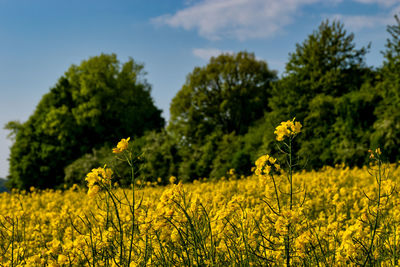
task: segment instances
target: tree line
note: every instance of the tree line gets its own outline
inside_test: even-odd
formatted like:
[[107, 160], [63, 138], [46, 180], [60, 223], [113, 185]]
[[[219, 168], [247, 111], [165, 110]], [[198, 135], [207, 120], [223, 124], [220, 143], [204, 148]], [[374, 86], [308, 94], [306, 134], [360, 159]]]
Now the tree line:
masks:
[[125, 63], [120, 63], [115, 54], [109, 55], [103, 54], [84, 61], [78, 66], [72, 65], [51, 90], [41, 100], [33, 114], [23, 123], [12, 121], [6, 125], [14, 142], [11, 148], [9, 183], [11, 187], [26, 188], [33, 186], [43, 188], [84, 182], [85, 175], [93, 168], [106, 163], [114, 167], [116, 180], [125, 185], [129, 171], [112, 156], [111, 149], [121, 138], [132, 137], [130, 148], [140, 156], [136, 166], [138, 175], [146, 181], [155, 181], [160, 178], [166, 183], [170, 176], [177, 176], [182, 182], [202, 178], [218, 179], [230, 172], [237, 176], [250, 174], [254, 162], [261, 154], [277, 152], [273, 130], [280, 122], [293, 118], [302, 122], [304, 131], [297, 143], [300, 162], [306, 169], [316, 169], [326, 165], [345, 164], [349, 166], [360, 166], [367, 163], [367, 152], [369, 148], [380, 147], [389, 161], [397, 162], [400, 158], [400, 19], [396, 16], [396, 24], [387, 27], [388, 37], [383, 55], [385, 59], [379, 68], [368, 67], [365, 60], [369, 47], [356, 48], [353, 33], [348, 33], [339, 21], [325, 21], [291, 52], [282, 77], [278, 77], [276, 71], [269, 69], [267, 62], [257, 59], [254, 54], [245, 51], [212, 57], [206, 66], [194, 68], [172, 101], [170, 107], [170, 120], [167, 126], [151, 96], [151, 87], [146, 81], [143, 66], [132, 59]]

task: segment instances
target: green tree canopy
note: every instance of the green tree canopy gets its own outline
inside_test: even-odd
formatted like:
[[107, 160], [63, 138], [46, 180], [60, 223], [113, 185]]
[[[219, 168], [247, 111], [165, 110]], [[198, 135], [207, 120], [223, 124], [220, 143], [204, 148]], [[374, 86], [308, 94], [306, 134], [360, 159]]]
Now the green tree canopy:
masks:
[[56, 186], [62, 183], [64, 176], [64, 168], [76, 159], [89, 152], [106, 144], [115, 144], [121, 137], [140, 136], [147, 130], [159, 129], [164, 126], [164, 121], [161, 116], [161, 111], [155, 107], [150, 94], [151, 88], [144, 78], [143, 65], [136, 63], [132, 58], [122, 65], [114, 54], [103, 54], [84, 61], [78, 66], [73, 64], [49, 92], [43, 96], [35, 111], [25, 123], [10, 122], [5, 126], [12, 131], [12, 137], [15, 141], [11, 148], [10, 163], [10, 180], [12, 185], [21, 188], [35, 186], [43, 188]]
[[367, 51], [367, 48], [355, 49], [354, 34], [348, 34], [341, 23], [336, 21], [331, 23], [327, 20], [320, 24], [319, 28], [311, 34], [308, 37], [303, 43], [296, 45], [296, 52], [289, 54], [289, 61], [286, 65], [284, 76], [275, 86], [273, 95], [270, 102], [271, 109], [280, 112], [286, 117], [296, 116], [303, 121], [309, 107], [309, 103], [316, 95], [320, 94], [329, 95], [335, 97], [341, 96], [351, 91], [359, 89], [364, 80], [364, 73], [369, 70], [365, 65], [364, 57]]
[[384, 149], [392, 162], [400, 159], [400, 91], [400, 20], [398, 16], [395, 16], [396, 24], [388, 26], [387, 30], [390, 35], [390, 39], [387, 39], [386, 48], [383, 52], [384, 58], [383, 66], [379, 71], [379, 81], [376, 88], [382, 99], [377, 105], [375, 112], [377, 119], [374, 125], [375, 132], [371, 137], [373, 145]]
[[276, 72], [269, 70], [266, 62], [261, 60], [257, 60], [253, 54], [245, 52], [241, 52], [234, 54], [223, 54], [217, 57], [212, 57], [206, 67], [197, 67], [188, 75], [185, 83], [172, 101], [170, 108], [171, 119], [169, 128], [179, 136], [184, 138], [187, 142], [195, 142], [199, 140], [203, 140], [206, 135], [217, 129], [226, 134], [233, 132], [240, 134], [245, 133], [251, 123], [262, 116], [267, 107], [268, 98], [270, 94], [271, 81], [276, 79]]
[[[332, 146], [336, 138], [343, 134], [335, 132], [335, 123], [341, 115], [359, 117], [359, 112], [369, 105], [369, 99], [355, 96], [365, 82], [375, 75], [372, 70], [366, 66], [364, 57], [367, 52], [367, 48], [356, 49], [353, 33], [348, 34], [341, 23], [336, 21], [331, 23], [327, 20], [320, 24], [319, 28], [311, 34], [300, 44], [296, 44], [296, 51], [290, 55], [283, 77], [275, 84], [269, 105], [273, 112], [269, 113], [269, 121], [275, 121], [275, 126], [281, 121], [295, 117], [304, 123], [304, 131], [302, 135], [299, 149], [301, 154], [307, 159], [308, 167], [314, 168], [335, 163], [335, 150]], [[352, 101], [367, 101], [368, 103], [357, 102], [356, 106], [352, 109], [344, 110], [343, 103], [350, 106]], [[353, 146], [354, 142], [341, 142], [343, 152], [347, 149], [346, 145]], [[343, 118], [341, 126], [350, 125], [350, 121]], [[346, 100], [341, 98], [353, 92], [353, 96], [348, 95]], [[273, 149], [271, 139], [269, 148]]]
[[[209, 176], [214, 167], [213, 162], [219, 152], [218, 148], [223, 147], [219, 144], [224, 135], [234, 133], [232, 136], [245, 134], [252, 123], [261, 118], [268, 109], [267, 105], [272, 81], [276, 80], [276, 72], [269, 70], [266, 61], [258, 60], [252, 53], [240, 52], [233, 54], [225, 54], [211, 58], [209, 63], [203, 67], [197, 67], [188, 75], [185, 83], [172, 101], [170, 108], [171, 119], [168, 130], [176, 141], [179, 155], [182, 160], [179, 167], [179, 176], [184, 180]], [[217, 164], [221, 165], [222, 159]], [[224, 158], [228, 164], [229, 160]]]

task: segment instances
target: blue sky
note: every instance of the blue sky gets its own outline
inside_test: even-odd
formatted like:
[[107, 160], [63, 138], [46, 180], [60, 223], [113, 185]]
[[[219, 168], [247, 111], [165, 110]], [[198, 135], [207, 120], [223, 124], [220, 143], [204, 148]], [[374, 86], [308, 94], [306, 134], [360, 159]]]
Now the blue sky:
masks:
[[[294, 52], [296, 43], [301, 43], [325, 19], [338, 19], [344, 23], [347, 30], [355, 34], [355, 41], [358, 47], [364, 46], [371, 42], [372, 46], [366, 58], [368, 65], [379, 67], [383, 61], [380, 53], [388, 37], [386, 25], [395, 23], [393, 16], [400, 13], [400, 0], [131, 0], [127, 1], [117, 0], [71, 0], [67, 1], [55, 0], [0, 0], [0, 126], [4, 125], [11, 120], [25, 121], [32, 113], [40, 99], [56, 82], [71, 64], [78, 64], [83, 60], [101, 53], [116, 53], [120, 61], [124, 62], [130, 57], [146, 66], [148, 82], [153, 85], [152, 95], [157, 106], [162, 109], [164, 118], [168, 119], [170, 102], [194, 67], [206, 65], [209, 58], [223, 52], [237, 52], [243, 50], [254, 52], [257, 58], [267, 61], [269, 67], [282, 74], [290, 52]], [[6, 138], [8, 132], [0, 127], [0, 177], [5, 177], [8, 173], [8, 158], [11, 141]]]

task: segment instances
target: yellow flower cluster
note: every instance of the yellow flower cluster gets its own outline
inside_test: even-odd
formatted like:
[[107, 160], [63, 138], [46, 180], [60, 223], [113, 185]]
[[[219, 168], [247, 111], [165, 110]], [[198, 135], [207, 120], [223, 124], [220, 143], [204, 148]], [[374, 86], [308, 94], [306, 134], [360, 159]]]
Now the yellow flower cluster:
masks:
[[256, 160], [255, 165], [256, 165], [255, 174], [258, 176], [271, 174], [271, 171], [275, 171], [280, 170], [280, 165], [276, 163], [276, 159], [271, 156], [267, 155], [264, 155], [262, 156]]
[[[271, 185], [261, 186], [259, 179], [255, 176], [239, 179], [210, 182], [195, 182], [191, 184], [171, 184], [165, 187], [146, 187], [135, 192], [136, 203], [134, 209], [134, 229], [132, 225], [131, 207], [126, 204], [132, 200], [132, 189], [112, 188], [112, 197], [119, 212], [106, 207], [114, 205], [110, 197], [108, 203], [105, 192], [98, 193], [95, 198], [88, 197], [85, 189], [76, 188], [64, 191], [58, 190], [35, 190], [0, 194], [0, 266], [186, 266], [190, 265], [205, 266], [281, 266], [286, 265], [285, 250], [290, 250], [291, 266], [342, 266], [363, 265], [368, 258], [366, 265], [371, 266], [370, 261], [377, 266], [394, 266], [400, 261], [400, 256], [397, 250], [400, 246], [400, 194], [399, 190], [400, 168], [394, 164], [387, 167], [391, 177], [381, 181], [381, 201], [379, 207], [375, 201], [377, 194], [375, 178], [369, 174], [367, 167], [350, 169], [344, 166], [326, 167], [319, 171], [293, 173], [294, 188], [303, 188], [303, 193], [293, 194], [293, 210], [288, 209], [289, 198], [288, 194], [280, 194], [282, 208], [279, 216], [266, 206], [264, 200], [274, 201], [275, 193]], [[92, 170], [86, 179], [93, 186], [110, 180], [112, 173], [105, 168]], [[276, 163], [274, 158], [264, 156], [256, 162], [260, 174], [266, 174], [264, 165], [272, 166]], [[276, 174], [278, 192], [287, 192], [284, 183], [286, 176]], [[380, 215], [375, 238], [371, 246], [371, 231], [377, 211]], [[366, 249], [371, 247], [371, 252], [367, 254]], [[289, 235], [289, 244], [284, 237]], [[132, 255], [128, 253], [132, 246]]]
[[121, 153], [127, 149], [129, 144], [130, 138], [131, 137], [129, 137], [125, 139], [121, 139], [118, 143], [116, 147], [112, 150], [114, 154], [118, 154]]
[[85, 179], [87, 181], [88, 185], [88, 195], [92, 197], [96, 195], [100, 190], [102, 185], [103, 186], [111, 185], [111, 181], [113, 173], [111, 169], [106, 167], [106, 165], [103, 167], [101, 167], [93, 169], [90, 173], [88, 173]]
[[172, 185], [173, 184], [176, 182], [177, 178], [175, 176], [171, 176], [169, 179], [169, 181]]
[[375, 155], [380, 156], [382, 153], [380, 148], [376, 148], [378, 149], [374, 149], [376, 150], [374, 151], [370, 149], [369, 148], [368, 153], [370, 153], [370, 159], [374, 159], [375, 157]]
[[295, 118], [292, 119], [294, 120], [289, 120], [285, 122], [280, 122], [282, 123], [278, 126], [277, 126], [275, 131], [274, 132], [276, 135], [276, 140], [278, 141], [282, 141], [286, 138], [284, 137], [293, 137], [302, 131], [301, 130], [302, 126], [300, 122], [295, 122]]

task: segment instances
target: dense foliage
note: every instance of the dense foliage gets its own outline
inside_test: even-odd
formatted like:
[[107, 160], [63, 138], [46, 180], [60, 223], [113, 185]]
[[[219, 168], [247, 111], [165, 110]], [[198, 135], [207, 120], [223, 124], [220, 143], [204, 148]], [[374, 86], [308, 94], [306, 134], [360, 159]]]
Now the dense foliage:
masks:
[[284, 75], [274, 86], [274, 93], [269, 104], [272, 110], [268, 116], [275, 120], [296, 116], [299, 120], [304, 122], [307, 130], [302, 137], [303, 141], [300, 148], [300, 152], [306, 158], [309, 168], [316, 168], [341, 162], [345, 162], [352, 165], [364, 162], [363, 154], [369, 147], [368, 132], [372, 127], [374, 120], [373, 112], [375, 99], [370, 87], [362, 86], [374, 79], [375, 72], [366, 66], [364, 56], [367, 52], [366, 48], [356, 49], [353, 34], [347, 34], [342, 24], [338, 22], [329, 23], [325, 21], [301, 44], [297, 44], [295, 53], [290, 54]]
[[[232, 168], [240, 175], [249, 175], [250, 167], [260, 154], [278, 151], [273, 136], [273, 128], [282, 120], [295, 117], [304, 123], [305, 129], [297, 148], [299, 154], [304, 160], [300, 163], [308, 169], [322, 168], [322, 166], [343, 163], [352, 166], [361, 166], [366, 163], [365, 154], [370, 147], [382, 146], [388, 151], [390, 162], [398, 160], [400, 127], [396, 116], [400, 100], [398, 96], [399, 74], [399, 40], [400, 24], [387, 27], [391, 37], [388, 41], [384, 65], [378, 69], [369, 68], [364, 61], [369, 47], [356, 48], [353, 34], [345, 32], [344, 25], [339, 22], [323, 21], [320, 26], [301, 43], [297, 44], [295, 52], [291, 53], [284, 74], [278, 79], [264, 67], [263, 73], [253, 77], [265, 77], [263, 87], [255, 87], [253, 91], [247, 90], [249, 81], [245, 75], [238, 75], [232, 66], [240, 66], [243, 58], [255, 58], [245, 52], [212, 58], [207, 66], [195, 69], [189, 74], [186, 82], [171, 103], [171, 119], [167, 132], [169, 139], [168, 144], [158, 150], [158, 154], [162, 155], [173, 147], [176, 151], [173, 165], [170, 169], [169, 175], [177, 175], [183, 180], [190, 180], [201, 177], [209, 177], [217, 180]], [[246, 89], [238, 95], [231, 89], [233, 84]], [[260, 64], [254, 59], [252, 71], [260, 70]], [[168, 177], [164, 172], [154, 176]], [[250, 79], [256, 85], [260, 83], [255, 79]], [[238, 100], [244, 101], [244, 105], [238, 104]], [[241, 122], [244, 116], [246, 123]]]
[[397, 15], [396, 18], [397, 25], [388, 26], [388, 32], [391, 38], [387, 40], [386, 49], [383, 54], [384, 56], [384, 60], [383, 65], [379, 72], [378, 81], [376, 87], [377, 93], [382, 100], [382, 101], [376, 103], [376, 108], [374, 114], [376, 117], [376, 121], [374, 121], [374, 131], [372, 135], [372, 141], [387, 150], [391, 161], [396, 161], [400, 159], [399, 146], [400, 148], [400, 20]]
[[[187, 182], [195, 177], [205, 177], [211, 174], [214, 178], [224, 176], [229, 169], [234, 168], [248, 174], [254, 157], [252, 149], [244, 148], [245, 140], [244, 136], [256, 121], [263, 118], [271, 92], [272, 83], [277, 79], [274, 71], [269, 70], [266, 63], [255, 58], [254, 54], [243, 52], [235, 54], [223, 54], [215, 58], [212, 58], [207, 66], [195, 68], [188, 76], [186, 82], [171, 102], [171, 119], [167, 128], [160, 132], [150, 132], [135, 143], [143, 154], [140, 175], [153, 182], [160, 177], [165, 181], [171, 175], [178, 176]], [[87, 155], [77, 163], [67, 169], [81, 175], [75, 177], [75, 182], [82, 181], [84, 172], [91, 170], [83, 165], [94, 167], [93, 155]], [[121, 178], [130, 173], [121, 166], [114, 166], [121, 171]], [[111, 152], [103, 157], [103, 161], [113, 165], [119, 163], [107, 161], [110, 156]]]
[[122, 65], [114, 54], [110, 55], [103, 54], [84, 61], [78, 66], [72, 65], [59, 80], [49, 93], [45, 94], [28, 120], [24, 123], [10, 122], [6, 127], [11, 130], [15, 141], [11, 148], [10, 163], [10, 182], [13, 187], [28, 188], [33, 185], [42, 188], [54, 187], [63, 183], [65, 175], [64, 168], [83, 155], [108, 144], [113, 143], [121, 136], [141, 136], [147, 130], [161, 129], [164, 125], [164, 121], [161, 117], [161, 111], [155, 107], [150, 94], [151, 88], [144, 78], [143, 66], [131, 59]]
[[[268, 100], [271, 95], [272, 82], [276, 80], [276, 75], [274, 71], [269, 70], [265, 62], [257, 59], [254, 55], [246, 52], [240, 52], [236, 54], [223, 54], [210, 60], [209, 64], [201, 68], [197, 67], [189, 74], [185, 83], [172, 101], [170, 108], [171, 118], [168, 130], [175, 139], [179, 149], [178, 153], [182, 160], [179, 167], [178, 174], [182, 179], [207, 176], [211, 173], [221, 175], [215, 171], [221, 171], [221, 164], [228, 163], [234, 168], [239, 167], [231, 165], [234, 157], [241, 157], [235, 154], [241, 149], [240, 136], [246, 134], [253, 123], [264, 116], [264, 112], [268, 110]], [[244, 166], [248, 172], [249, 166]]]
[[365, 59], [369, 47], [356, 48], [353, 33], [347, 33], [342, 23], [325, 21], [290, 53], [284, 74], [278, 79], [275, 72], [269, 69], [266, 62], [247, 52], [224, 54], [211, 58], [207, 65], [195, 68], [188, 75], [186, 81], [171, 102], [170, 111], [171, 117], [167, 128], [160, 130], [163, 123], [158, 109], [154, 106], [150, 96], [150, 87], [142, 78], [142, 66], [132, 60], [121, 66], [114, 56], [103, 55], [83, 62], [81, 66], [72, 66], [49, 93], [45, 95], [30, 119], [26, 123], [10, 122], [7, 126], [14, 134], [15, 142], [11, 150], [10, 167], [11, 185], [19, 187], [37, 186], [50, 187], [63, 183], [70, 185], [81, 182], [85, 174], [100, 163], [115, 167], [117, 180], [122, 184], [129, 184], [129, 170], [113, 159], [109, 143], [122, 136], [135, 138], [134, 150], [141, 154], [140, 167], [136, 166], [135, 173], [148, 181], [162, 180], [165, 184], [169, 176], [177, 176], [183, 181], [191, 181], [203, 177], [218, 179], [227, 175], [232, 168], [237, 175], [249, 175], [251, 167], [260, 155], [279, 151], [274, 142], [273, 129], [280, 121], [295, 117], [304, 124], [305, 129], [296, 148], [303, 161], [299, 163], [309, 170], [342, 163], [351, 166], [361, 166], [367, 163], [364, 156], [369, 147], [383, 147], [391, 163], [400, 160], [400, 20], [396, 17], [396, 25], [388, 26], [389, 37], [385, 48], [383, 65], [378, 68], [367, 67]]
[[0, 178], [0, 193], [3, 192], [8, 191], [6, 185], [7, 180], [2, 178]]

